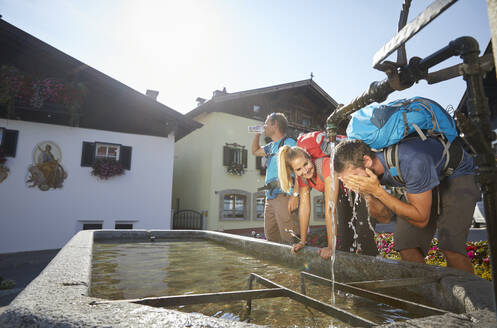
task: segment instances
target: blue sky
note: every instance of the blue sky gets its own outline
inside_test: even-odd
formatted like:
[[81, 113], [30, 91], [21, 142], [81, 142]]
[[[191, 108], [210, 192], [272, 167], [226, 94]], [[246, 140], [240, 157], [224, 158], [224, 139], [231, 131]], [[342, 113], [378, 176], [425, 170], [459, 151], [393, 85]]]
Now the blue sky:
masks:
[[[372, 68], [372, 60], [375, 53], [395, 35], [402, 1], [396, 0], [317, 1], [275, 0], [191, 0], [163, 1], [89, 0], [0, 0], [0, 13], [3, 19], [62, 51], [143, 93], [148, 89], [160, 90], [159, 101], [184, 114], [196, 107], [196, 97], [211, 98], [213, 90], [225, 87], [229, 93], [307, 79], [313, 71], [315, 81], [339, 103], [347, 103], [367, 89], [371, 81], [384, 80], [385, 74]], [[413, 56], [426, 57], [460, 36], [472, 36], [478, 41], [483, 52], [490, 39], [490, 35], [486, 0], [460, 0], [406, 43], [408, 59]], [[456, 108], [465, 89], [465, 81], [461, 77], [430, 86], [423, 80], [408, 90], [391, 94], [387, 101], [414, 96], [423, 96], [436, 100], [444, 107], [450, 104]], [[412, 20], [433, 1], [413, 0], [408, 21]], [[431, 71], [461, 62], [457, 57], [434, 67]], [[388, 58], [395, 61], [396, 54]]]

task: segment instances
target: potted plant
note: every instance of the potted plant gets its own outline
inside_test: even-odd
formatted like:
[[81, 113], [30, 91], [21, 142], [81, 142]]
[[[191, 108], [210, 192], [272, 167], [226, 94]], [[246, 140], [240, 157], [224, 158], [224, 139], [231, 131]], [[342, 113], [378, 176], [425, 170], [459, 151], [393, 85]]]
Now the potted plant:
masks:
[[108, 158], [102, 158], [96, 160], [93, 166], [93, 170], [92, 170], [91, 174], [105, 180], [114, 176], [124, 175], [124, 169], [121, 163], [114, 159]]
[[233, 175], [240, 175], [240, 176], [244, 174], [244, 169], [243, 164], [236, 163], [232, 162], [227, 168], [227, 173]]

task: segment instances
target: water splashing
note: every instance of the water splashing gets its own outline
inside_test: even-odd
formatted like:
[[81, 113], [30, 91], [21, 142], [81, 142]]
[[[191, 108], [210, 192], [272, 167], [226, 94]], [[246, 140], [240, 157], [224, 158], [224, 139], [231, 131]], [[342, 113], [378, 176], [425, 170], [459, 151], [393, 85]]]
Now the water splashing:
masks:
[[352, 193], [349, 189], [348, 191], [348, 199], [350, 204], [354, 204], [352, 206], [352, 216], [349, 222], [348, 223], [350, 229], [353, 230], [353, 241], [352, 246], [349, 251], [359, 253], [362, 251], [362, 247], [361, 243], [358, 242], [358, 235], [356, 227], [354, 223], [354, 221], [360, 223], [358, 224], [362, 224], [363, 223], [359, 221], [358, 216], [357, 207], [362, 199], [358, 193], [354, 193], [354, 199], [352, 203]]

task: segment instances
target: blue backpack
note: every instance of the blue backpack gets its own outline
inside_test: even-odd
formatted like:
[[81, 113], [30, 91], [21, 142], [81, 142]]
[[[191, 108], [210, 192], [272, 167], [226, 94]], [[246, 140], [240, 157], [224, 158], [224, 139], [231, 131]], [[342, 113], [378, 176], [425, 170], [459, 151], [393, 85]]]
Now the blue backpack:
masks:
[[391, 174], [399, 183], [404, 184], [398, 165], [398, 149], [397, 144], [407, 137], [415, 135], [424, 140], [428, 137], [433, 137], [438, 139], [444, 147], [444, 156], [446, 160], [444, 167], [444, 175], [449, 176], [462, 161], [463, 153], [462, 145], [458, 142], [454, 142], [459, 135], [453, 118], [439, 104], [432, 100], [420, 97], [412, 97], [414, 98], [397, 100], [384, 105], [373, 104], [363, 108], [351, 115], [351, 119], [346, 130], [349, 139], [359, 139], [363, 141], [376, 151], [384, 151], [386, 163]]

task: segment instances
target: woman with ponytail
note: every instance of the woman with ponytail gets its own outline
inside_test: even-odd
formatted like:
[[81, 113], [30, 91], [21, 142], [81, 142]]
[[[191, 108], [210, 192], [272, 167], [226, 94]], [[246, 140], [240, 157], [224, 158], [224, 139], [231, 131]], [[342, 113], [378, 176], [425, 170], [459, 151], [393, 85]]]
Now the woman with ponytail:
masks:
[[324, 259], [330, 258], [332, 254], [332, 220], [330, 204], [331, 198], [335, 205], [335, 229], [337, 236], [337, 249], [345, 251], [356, 251], [360, 248], [360, 254], [373, 255], [378, 255], [376, 244], [374, 240], [374, 232], [370, 230], [370, 225], [367, 221], [368, 215], [364, 200], [360, 200], [356, 205], [357, 220], [351, 221], [353, 213], [353, 202], [351, 204], [343, 187], [335, 174], [333, 182], [330, 173], [330, 157], [313, 159], [305, 149], [297, 146], [284, 146], [279, 150], [278, 172], [281, 189], [288, 192], [295, 182], [299, 184], [300, 188], [299, 203], [299, 216], [301, 239], [299, 243], [293, 245], [291, 250], [294, 254], [305, 246], [307, 238], [311, 209], [310, 193], [311, 188], [324, 193], [325, 215], [325, 221], [327, 234], [328, 246], [318, 250], [319, 255]]

